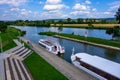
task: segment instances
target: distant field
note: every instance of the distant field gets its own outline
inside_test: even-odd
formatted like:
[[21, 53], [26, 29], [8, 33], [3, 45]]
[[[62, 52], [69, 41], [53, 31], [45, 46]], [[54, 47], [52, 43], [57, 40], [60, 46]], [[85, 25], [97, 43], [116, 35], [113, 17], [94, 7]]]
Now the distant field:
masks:
[[[52, 24], [49, 26], [57, 26], [60, 27], [58, 26], [69, 27], [89, 27], [89, 25], [87, 24]], [[93, 27], [100, 27], [107, 28], [111, 28], [115, 26], [120, 26], [120, 24], [92, 24]]]

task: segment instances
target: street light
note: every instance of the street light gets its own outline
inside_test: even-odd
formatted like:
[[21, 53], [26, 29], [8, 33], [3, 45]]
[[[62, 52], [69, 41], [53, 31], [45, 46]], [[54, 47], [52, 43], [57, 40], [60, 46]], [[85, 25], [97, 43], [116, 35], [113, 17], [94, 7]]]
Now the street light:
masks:
[[[2, 45], [2, 39], [0, 35], [0, 40], [1, 50], [1, 54], [3, 52]], [[1, 34], [1, 30], [0, 32]]]

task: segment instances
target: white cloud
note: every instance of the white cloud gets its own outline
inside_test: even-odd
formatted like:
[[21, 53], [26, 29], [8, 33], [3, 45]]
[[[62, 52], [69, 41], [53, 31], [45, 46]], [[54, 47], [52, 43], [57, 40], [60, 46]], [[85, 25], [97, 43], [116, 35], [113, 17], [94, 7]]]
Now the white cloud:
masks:
[[11, 6], [19, 6], [27, 2], [27, 0], [0, 0], [0, 4], [7, 4]]
[[79, 15], [86, 15], [87, 13], [87, 15], [91, 13], [88, 11], [74, 11], [69, 14], [74, 15], [76, 16]]
[[43, 4], [45, 2], [40, 1], [39, 4]]
[[84, 11], [89, 10], [89, 6], [79, 4], [78, 2], [77, 5], [76, 3], [74, 7], [73, 5], [73, 9], [76, 10]]
[[62, 2], [61, 0], [47, 0], [46, 3], [49, 4], [58, 4]]
[[86, 0], [85, 2], [86, 4], [90, 4], [92, 3], [88, 0]]
[[63, 2], [60, 0], [47, 0], [46, 3], [43, 8], [45, 10], [51, 11], [52, 10], [59, 10], [64, 8], [68, 8], [69, 7], [61, 3]]
[[68, 7], [62, 4], [54, 4], [50, 5], [52, 4], [48, 4], [46, 5], [45, 5], [43, 9], [46, 10], [59, 10], [63, 8], [67, 8]]
[[95, 8], [93, 8], [92, 11], [95, 12], [98, 10]]
[[17, 8], [11, 8], [10, 11], [19, 11], [21, 9]]
[[32, 13], [32, 11], [24, 9], [21, 9], [20, 14], [23, 15], [28, 15]]
[[109, 12], [103, 12], [103, 14], [108, 15], [112, 13]]

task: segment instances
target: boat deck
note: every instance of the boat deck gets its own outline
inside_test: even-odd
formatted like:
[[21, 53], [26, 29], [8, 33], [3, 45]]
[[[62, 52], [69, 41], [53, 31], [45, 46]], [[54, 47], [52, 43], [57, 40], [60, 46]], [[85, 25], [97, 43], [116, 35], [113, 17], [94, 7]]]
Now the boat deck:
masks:
[[47, 41], [40, 41], [43, 43], [49, 46], [53, 46], [53, 44]]
[[119, 68], [120, 70], [120, 64], [106, 59], [96, 56], [94, 56], [84, 53], [77, 53], [79, 54], [74, 54], [81, 59], [79, 60], [90, 65], [100, 70], [112, 75], [115, 76], [120, 79], [120, 73]]

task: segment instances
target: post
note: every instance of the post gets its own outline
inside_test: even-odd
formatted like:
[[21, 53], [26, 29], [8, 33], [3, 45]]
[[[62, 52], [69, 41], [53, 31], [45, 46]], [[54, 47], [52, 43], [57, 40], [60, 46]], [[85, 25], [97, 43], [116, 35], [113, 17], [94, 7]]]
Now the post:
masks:
[[88, 32], [86, 29], [85, 34], [85, 40], [87, 40]]
[[[3, 52], [2, 45], [2, 39], [0, 35], [0, 40], [1, 50], [1, 54]], [[0, 32], [1, 34], [1, 30]]]

